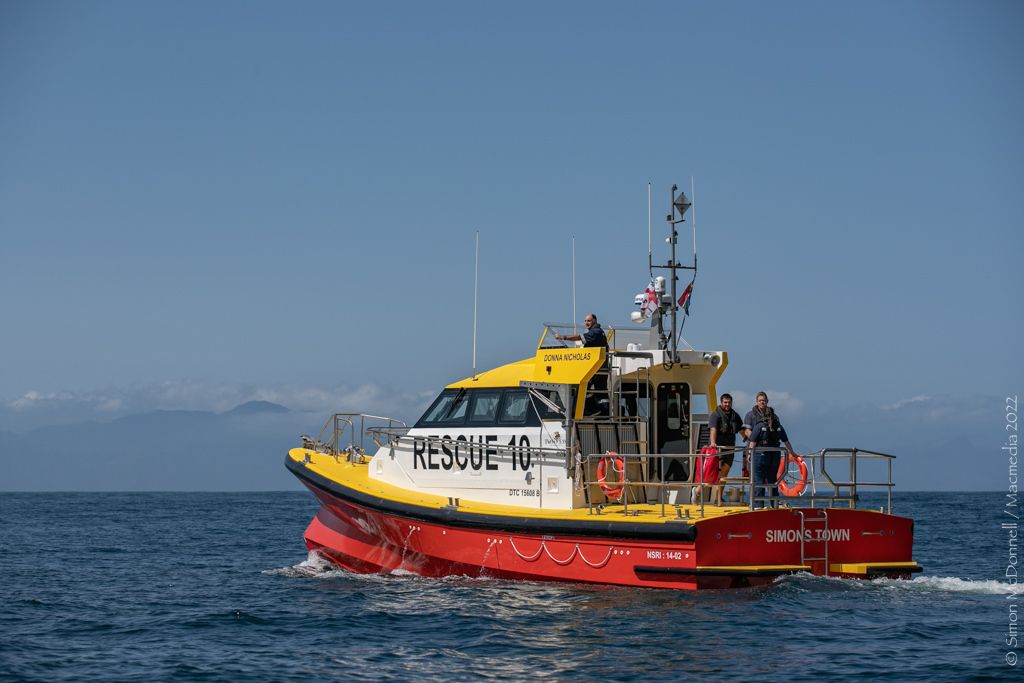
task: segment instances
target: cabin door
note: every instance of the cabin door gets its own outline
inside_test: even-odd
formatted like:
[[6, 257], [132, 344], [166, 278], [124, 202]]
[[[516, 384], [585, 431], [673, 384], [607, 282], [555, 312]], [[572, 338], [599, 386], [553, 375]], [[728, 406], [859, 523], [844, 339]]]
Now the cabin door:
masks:
[[[690, 433], [690, 388], [687, 383], [664, 383], [657, 386], [656, 412], [654, 418], [656, 454], [689, 453]], [[689, 479], [689, 468], [686, 460], [670, 461], [667, 477], [671, 480]]]

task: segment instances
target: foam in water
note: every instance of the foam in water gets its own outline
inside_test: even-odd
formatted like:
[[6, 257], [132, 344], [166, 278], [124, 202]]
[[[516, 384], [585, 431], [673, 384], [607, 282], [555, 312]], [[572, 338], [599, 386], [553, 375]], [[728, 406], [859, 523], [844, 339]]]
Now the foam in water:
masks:
[[310, 550], [305, 560], [295, 565], [262, 571], [263, 574], [296, 578], [333, 578], [342, 577], [369, 581], [382, 580], [388, 577], [411, 578], [423, 578], [412, 572], [398, 568], [384, 574], [357, 574], [341, 568], [314, 550]]
[[873, 588], [882, 588], [898, 590], [964, 593], [994, 595], [1024, 595], [1024, 584], [1012, 584], [1004, 581], [963, 579], [956, 577], [919, 576], [909, 580], [882, 578], [871, 580], [818, 576], [803, 572], [779, 578], [775, 583], [795, 583], [809, 587], [816, 585], [821, 587], [830, 586], [837, 588], [845, 587], [851, 590], [869, 590]]
[[328, 577], [348, 574], [315, 551], [309, 551], [306, 559], [296, 565], [263, 571], [262, 574], [292, 577]]
[[395, 568], [389, 572], [388, 571], [389, 575], [399, 577], [418, 577], [418, 575], [413, 572], [406, 570], [402, 568]]
[[976, 580], [962, 579], [955, 577], [940, 577], [927, 576], [923, 577], [916, 577], [909, 581], [903, 581], [891, 579], [878, 579], [872, 583], [890, 587], [905, 588], [913, 590], [932, 590], [948, 592], [996, 595], [1024, 595], [1024, 585], [995, 580]]
[[[814, 576], [805, 572], [790, 576], [780, 577], [776, 583], [805, 582], [825, 583], [856, 589], [869, 589], [873, 587], [921, 591], [934, 591], [994, 595], [1024, 595], [1024, 584], [1016, 584], [995, 580], [975, 580], [950, 577], [921, 576], [908, 580], [882, 578], [869, 581], [834, 577]], [[263, 571], [262, 574], [290, 577], [302, 577], [325, 578], [353, 575], [335, 565], [315, 551], [309, 551], [307, 558], [296, 565]], [[493, 580], [486, 576], [453, 576], [440, 579], [456, 581], [476, 580], [480, 581]], [[391, 571], [388, 575], [396, 577], [421, 578], [412, 572], [400, 568]]]

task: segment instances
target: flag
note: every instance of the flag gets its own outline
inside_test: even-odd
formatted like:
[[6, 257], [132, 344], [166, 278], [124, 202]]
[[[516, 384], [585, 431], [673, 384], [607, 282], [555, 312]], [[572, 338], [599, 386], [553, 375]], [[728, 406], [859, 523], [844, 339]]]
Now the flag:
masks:
[[641, 309], [645, 319], [651, 317], [658, 307], [658, 297], [654, 287], [654, 283], [652, 281], [645, 290], [644, 299]]
[[690, 282], [678, 301], [678, 305], [682, 307], [685, 314], [689, 315], [689, 308], [693, 287], [693, 281]]

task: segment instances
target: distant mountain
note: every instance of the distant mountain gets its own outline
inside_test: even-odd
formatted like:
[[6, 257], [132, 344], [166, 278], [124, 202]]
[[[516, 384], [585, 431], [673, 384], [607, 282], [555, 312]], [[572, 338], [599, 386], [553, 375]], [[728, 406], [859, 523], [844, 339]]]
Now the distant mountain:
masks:
[[224, 414], [231, 415], [248, 415], [264, 413], [284, 414], [292, 412], [288, 408], [282, 405], [267, 401], [257, 400], [253, 400], [239, 405]]
[[203, 491], [285, 490], [301, 487], [283, 467], [286, 452], [299, 444], [299, 435], [321, 427], [322, 416], [292, 412], [282, 406], [259, 401], [222, 414], [205, 411], [156, 411], [123, 417], [109, 422], [89, 422], [41, 427], [23, 434], [0, 432], [0, 491], [198, 490]]
[[[300, 433], [317, 434], [325, 419], [324, 414], [295, 412], [273, 402], [250, 401], [224, 413], [162, 410], [125, 416], [111, 421], [50, 425], [19, 434], [0, 428], [0, 491], [204, 490], [209, 491], [278, 490], [300, 487], [282, 465], [287, 450], [298, 445]], [[897, 490], [995, 490], [1007, 487], [1007, 457], [1000, 449], [1004, 441], [1002, 399], [996, 397], [921, 398], [882, 406], [817, 406], [781, 416], [796, 449], [806, 453], [826, 446], [867, 448], [897, 455], [893, 470]], [[861, 480], [885, 480], [887, 461], [877, 459], [873, 468], [862, 473]]]

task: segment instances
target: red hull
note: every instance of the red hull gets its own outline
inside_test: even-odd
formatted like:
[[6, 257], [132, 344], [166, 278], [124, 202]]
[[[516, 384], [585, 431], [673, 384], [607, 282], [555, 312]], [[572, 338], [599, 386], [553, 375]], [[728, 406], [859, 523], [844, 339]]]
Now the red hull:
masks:
[[[427, 577], [462, 575], [524, 580], [580, 582], [683, 589], [724, 588], [766, 585], [790, 571], [778, 567], [806, 565], [816, 574], [826, 574], [824, 557], [827, 547], [829, 574], [864, 578], [865, 574], [839, 570], [840, 564], [911, 562], [912, 520], [863, 510], [830, 509], [770, 510], [728, 515], [696, 522], [696, 541], [632, 540], [628, 538], [534, 534], [454, 526], [396, 515], [339, 498], [317, 487], [309, 486], [323, 506], [305, 532], [306, 545], [342, 567], [357, 573], [383, 573], [401, 570]], [[908, 576], [911, 570], [884, 572], [887, 576]], [[828, 516], [827, 543], [823, 514]], [[805, 518], [801, 537], [801, 512]]]

